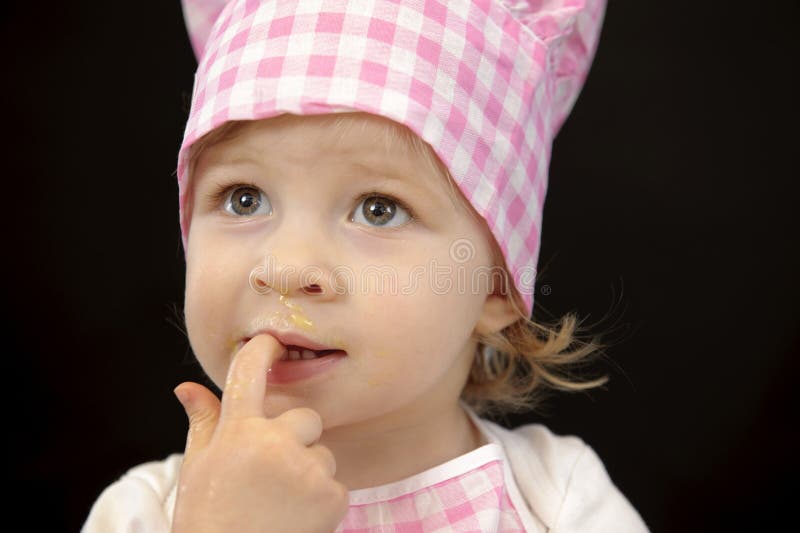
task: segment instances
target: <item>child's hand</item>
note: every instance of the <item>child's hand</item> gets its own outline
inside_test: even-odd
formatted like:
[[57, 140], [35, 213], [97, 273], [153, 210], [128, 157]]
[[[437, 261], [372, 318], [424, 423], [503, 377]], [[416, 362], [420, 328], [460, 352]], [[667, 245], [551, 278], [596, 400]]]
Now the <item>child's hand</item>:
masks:
[[283, 346], [270, 335], [258, 335], [245, 344], [234, 357], [230, 367], [221, 405], [214, 394], [204, 386], [191, 382], [182, 383], [175, 391], [187, 394], [182, 401], [190, 423], [183, 463], [181, 467], [172, 533], [259, 532], [327, 533], [335, 530], [348, 510], [348, 492], [345, 486], [334, 479], [336, 467], [334, 455], [325, 447], [316, 443], [322, 432], [322, 421], [317, 412], [309, 408], [291, 409], [272, 419], [265, 417], [263, 406], [267, 384], [267, 369], [282, 355]]

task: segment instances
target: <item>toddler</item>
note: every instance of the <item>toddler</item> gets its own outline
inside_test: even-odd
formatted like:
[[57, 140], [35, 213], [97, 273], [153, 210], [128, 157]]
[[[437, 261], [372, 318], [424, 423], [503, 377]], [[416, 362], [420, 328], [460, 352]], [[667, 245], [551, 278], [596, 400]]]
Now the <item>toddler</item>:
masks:
[[590, 342], [571, 352], [575, 321], [569, 317], [554, 331], [530, 321], [550, 147], [587, 74], [604, 12], [603, 0], [454, 1], [334, 0], [184, 0], [184, 13], [199, 64], [185, 136], [178, 156], [179, 218], [186, 261], [185, 321], [190, 344], [204, 371], [223, 392], [221, 400], [200, 383], [184, 382], [174, 390], [190, 421], [184, 453], [136, 466], [103, 491], [89, 513], [83, 532], [279, 532], [480, 531], [484, 532], [648, 531], [640, 516], [613, 484], [596, 453], [577, 437], [555, 435], [539, 423], [508, 430], [483, 416], [532, 408], [544, 386], [577, 391], [605, 381], [574, 382], [563, 366], [584, 359], [598, 347]]

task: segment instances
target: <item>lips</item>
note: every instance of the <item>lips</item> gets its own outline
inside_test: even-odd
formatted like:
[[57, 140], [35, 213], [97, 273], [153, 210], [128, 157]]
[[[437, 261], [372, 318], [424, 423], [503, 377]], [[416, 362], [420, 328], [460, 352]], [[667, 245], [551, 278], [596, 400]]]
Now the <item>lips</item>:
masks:
[[241, 346], [259, 334], [268, 334], [276, 338], [286, 349], [281, 360], [304, 360], [314, 358], [322, 357], [336, 353], [342, 355], [346, 355], [346, 351], [333, 347], [329, 347], [306, 337], [299, 333], [291, 331], [279, 331], [268, 329], [261, 329], [250, 334], [241, 341]]

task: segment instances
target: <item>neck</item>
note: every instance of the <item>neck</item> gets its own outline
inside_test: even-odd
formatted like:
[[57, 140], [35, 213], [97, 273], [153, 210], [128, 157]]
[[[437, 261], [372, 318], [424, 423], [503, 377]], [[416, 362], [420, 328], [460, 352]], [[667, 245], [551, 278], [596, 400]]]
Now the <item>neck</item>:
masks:
[[332, 451], [336, 459], [336, 480], [344, 484], [350, 491], [385, 484], [409, 477], [476, 449], [486, 443], [480, 432], [460, 405], [457, 403], [437, 412], [427, 412], [421, 417], [412, 417], [395, 414], [383, 418], [379, 421], [369, 420], [352, 426], [331, 428], [322, 435], [320, 443]]

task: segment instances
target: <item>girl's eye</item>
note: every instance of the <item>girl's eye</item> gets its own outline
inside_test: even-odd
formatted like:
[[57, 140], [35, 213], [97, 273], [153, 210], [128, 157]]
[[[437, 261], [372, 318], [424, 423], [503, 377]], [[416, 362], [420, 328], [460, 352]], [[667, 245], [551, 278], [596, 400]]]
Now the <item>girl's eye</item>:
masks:
[[[241, 216], [249, 216], [259, 214], [259, 208], [263, 205], [269, 207], [269, 202], [264, 199], [262, 193], [258, 188], [250, 186], [242, 186], [231, 189], [230, 194], [221, 193], [224, 200], [223, 208], [228, 212], [234, 215]], [[267, 209], [267, 215], [272, 209]]]
[[[354, 214], [350, 219], [353, 222], [361, 222], [376, 227], [397, 228], [416, 218], [412, 210], [399, 201], [376, 192], [369, 192], [359, 198]], [[231, 186], [221, 186], [216, 191], [211, 193], [209, 200], [216, 205], [222, 204], [224, 211], [238, 217], [248, 217], [262, 214], [269, 215], [272, 211], [270, 204], [261, 190], [253, 184], [241, 183]]]
[[[356, 209], [351, 221], [357, 222], [360, 216], [367, 221], [368, 224], [374, 224], [379, 227], [397, 227], [404, 224], [413, 218], [413, 213], [397, 201], [385, 196], [371, 193], [362, 197]], [[395, 222], [392, 226], [388, 224]], [[397, 213], [401, 213], [398, 218]]]

